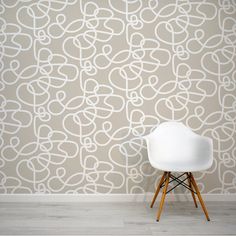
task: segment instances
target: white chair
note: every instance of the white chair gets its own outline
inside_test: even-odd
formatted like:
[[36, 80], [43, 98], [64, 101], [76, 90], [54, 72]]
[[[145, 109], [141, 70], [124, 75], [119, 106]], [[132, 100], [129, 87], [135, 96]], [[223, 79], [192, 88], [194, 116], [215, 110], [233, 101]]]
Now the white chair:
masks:
[[[212, 139], [195, 134], [191, 129], [179, 122], [165, 122], [160, 125], [150, 134], [144, 137], [147, 143], [148, 157], [150, 162], [153, 167], [162, 170], [164, 172], [158, 185], [150, 207], [152, 208], [160, 190], [163, 186], [163, 192], [160, 203], [159, 210], [157, 214], [157, 221], [159, 221], [163, 206], [166, 194], [168, 193], [176, 187], [182, 185], [190, 190], [196, 207], [197, 207], [197, 204], [195, 196], [196, 193], [208, 221], [210, 221], [207, 210], [204, 203], [195, 180], [193, 176], [192, 172], [197, 171], [202, 171], [210, 168], [213, 162], [213, 144]], [[174, 181], [178, 184], [167, 191], [168, 185], [168, 184]], [[170, 173], [173, 172], [183, 172], [182, 174], [176, 177]], [[179, 179], [184, 176], [184, 180]], [[187, 179], [188, 184], [184, 183]]]

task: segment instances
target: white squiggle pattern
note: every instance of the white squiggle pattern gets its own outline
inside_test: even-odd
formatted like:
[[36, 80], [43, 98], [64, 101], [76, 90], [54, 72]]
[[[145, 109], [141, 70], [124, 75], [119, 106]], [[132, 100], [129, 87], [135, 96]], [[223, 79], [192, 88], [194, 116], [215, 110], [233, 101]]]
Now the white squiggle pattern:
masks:
[[234, 0], [170, 1], [158, 0], [106, 1], [64, 0], [18, 0], [12, 1], [0, 0], [0, 135], [0, 193], [141, 193], [153, 190], [159, 175], [150, 165], [147, 158], [146, 144], [141, 137], [150, 132], [161, 122], [171, 120], [183, 121], [197, 133], [211, 137], [214, 141], [214, 163], [210, 170], [198, 174], [197, 179], [202, 191], [206, 193], [236, 193], [236, 13], [236, 4]]

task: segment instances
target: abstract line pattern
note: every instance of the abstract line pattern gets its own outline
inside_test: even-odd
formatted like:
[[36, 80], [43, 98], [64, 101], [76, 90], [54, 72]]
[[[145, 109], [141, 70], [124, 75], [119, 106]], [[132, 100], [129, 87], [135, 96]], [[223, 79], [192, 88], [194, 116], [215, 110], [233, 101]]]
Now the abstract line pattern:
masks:
[[141, 193], [153, 191], [160, 174], [149, 165], [147, 156], [146, 143], [141, 137], [151, 132], [162, 121], [175, 120], [183, 122], [197, 133], [210, 137], [214, 140], [214, 162], [211, 169], [203, 173], [198, 173], [197, 177], [201, 191], [208, 193], [236, 193], [236, 19], [236, 2], [232, 0], [180, 0], [172, 1], [158, 0], [106, 1], [92, 0], [16, 0], [12, 1], [0, 0], [0, 134], [0, 193], [92, 193]]

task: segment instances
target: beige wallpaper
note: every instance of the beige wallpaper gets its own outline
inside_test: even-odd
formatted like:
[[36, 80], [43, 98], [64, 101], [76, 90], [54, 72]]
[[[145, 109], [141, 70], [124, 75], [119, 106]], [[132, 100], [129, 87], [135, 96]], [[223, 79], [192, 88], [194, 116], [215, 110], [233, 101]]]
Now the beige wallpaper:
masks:
[[205, 172], [196, 174], [201, 190], [206, 193], [236, 193], [236, 187], [236, 11], [236, 2], [232, 0], [182, 0], [174, 1], [158, 0], [95, 0], [91, 1], [79, 0], [0, 0], [0, 68], [1, 74], [0, 93], [0, 193], [135, 193], [152, 192], [161, 172], [153, 169], [148, 162], [146, 144], [141, 137], [150, 132], [161, 122], [169, 120], [180, 121], [193, 129], [196, 133], [211, 137], [214, 141], [214, 162], [212, 168]]

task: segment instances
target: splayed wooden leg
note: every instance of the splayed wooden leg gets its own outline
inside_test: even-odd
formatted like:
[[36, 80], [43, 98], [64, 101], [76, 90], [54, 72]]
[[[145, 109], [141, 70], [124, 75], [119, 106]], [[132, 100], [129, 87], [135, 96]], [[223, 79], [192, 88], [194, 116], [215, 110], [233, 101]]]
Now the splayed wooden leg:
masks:
[[167, 175], [165, 182], [165, 186], [164, 186], [161, 200], [159, 208], [157, 215], [157, 221], [161, 220], [160, 219], [160, 218], [162, 211], [164, 203], [167, 190], [169, 182], [170, 172], [169, 172], [165, 175]]
[[192, 197], [196, 208], [198, 208], [197, 202], [196, 199], [194, 192], [193, 193], [192, 191], [194, 191], [194, 189], [191, 182], [191, 175], [188, 173], [186, 173], [188, 177], [188, 181], [190, 189], [192, 190], [191, 192]]
[[158, 185], [154, 196], [152, 202], [150, 206], [152, 208], [158, 195], [161, 188], [161, 186], [163, 183], [167, 172], [164, 172], [161, 178], [161, 180], [160, 180]]
[[190, 173], [191, 179], [191, 181], [197, 193], [198, 198], [204, 212], [207, 220], [210, 221], [210, 220], [206, 207], [202, 198], [199, 190], [195, 180], [192, 174], [193, 173]]

